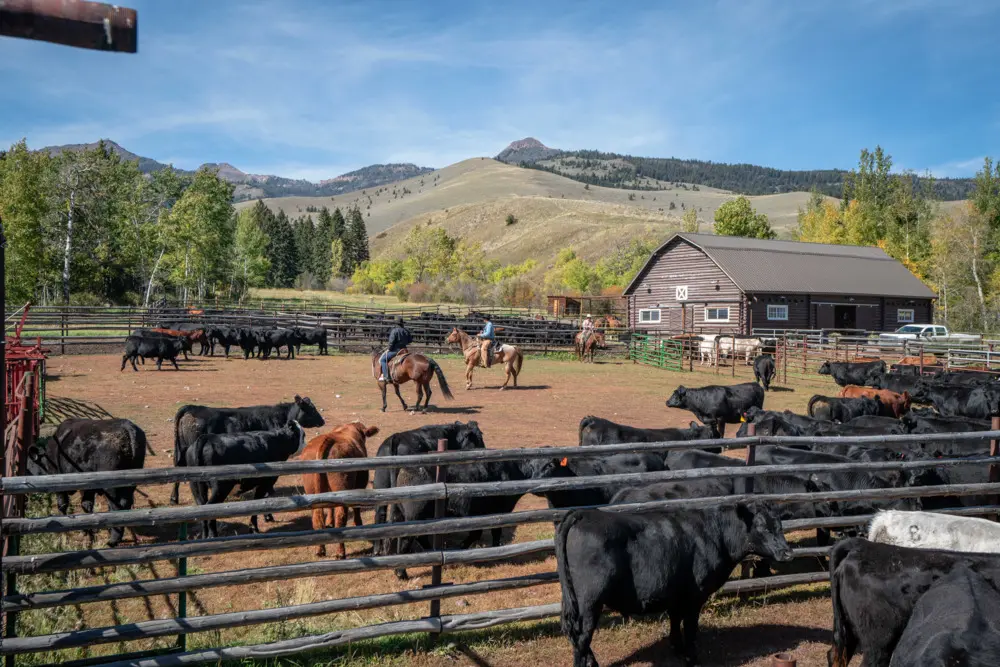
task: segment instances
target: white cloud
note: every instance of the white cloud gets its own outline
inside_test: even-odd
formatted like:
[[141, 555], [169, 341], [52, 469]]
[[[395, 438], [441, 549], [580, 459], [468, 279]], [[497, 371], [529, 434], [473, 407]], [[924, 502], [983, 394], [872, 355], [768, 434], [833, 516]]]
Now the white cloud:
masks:
[[931, 167], [927, 169], [935, 178], [965, 178], [974, 176], [976, 172], [982, 170], [985, 157], [981, 156], [973, 158], [953, 161]]

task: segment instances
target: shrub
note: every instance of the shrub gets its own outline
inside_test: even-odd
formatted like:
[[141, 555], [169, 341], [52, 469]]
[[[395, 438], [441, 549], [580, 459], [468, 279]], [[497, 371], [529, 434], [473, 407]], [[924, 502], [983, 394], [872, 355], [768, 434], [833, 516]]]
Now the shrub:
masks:
[[507, 226], [513, 225], [517, 223], [518, 219], [514, 215], [513, 213], [508, 213], [505, 221]]
[[407, 292], [407, 300], [414, 302], [426, 302], [432, 300], [433, 292], [433, 287], [427, 283], [423, 282], [418, 282], [410, 285], [406, 288]]

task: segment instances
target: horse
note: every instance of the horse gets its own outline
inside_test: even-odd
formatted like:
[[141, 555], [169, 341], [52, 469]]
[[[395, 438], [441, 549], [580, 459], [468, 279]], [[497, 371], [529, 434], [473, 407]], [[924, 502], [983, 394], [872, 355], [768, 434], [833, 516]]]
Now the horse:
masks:
[[431, 393], [430, 381], [436, 375], [442, 392], [447, 399], [454, 399], [440, 366], [433, 360], [419, 353], [408, 353], [405, 349], [400, 351], [397, 356], [389, 361], [390, 377], [383, 381], [377, 381], [381, 372], [379, 359], [383, 351], [377, 347], [373, 347], [371, 356], [373, 377], [376, 381], [382, 394], [382, 412], [386, 412], [386, 385], [391, 382], [404, 410], [409, 409], [399, 390], [399, 385], [412, 380], [417, 384], [417, 400], [413, 410], [421, 410], [420, 403], [424, 399], [423, 410], [428, 409]]
[[[471, 389], [474, 368], [481, 363], [481, 349], [478, 340], [474, 337], [454, 327], [446, 339], [446, 344], [457, 344], [462, 348], [467, 368], [466, 376], [467, 382], [466, 390]], [[517, 378], [521, 370], [523, 359], [521, 351], [515, 345], [503, 344], [495, 351], [493, 360], [495, 364], [501, 362], [505, 364], [506, 378], [504, 384], [499, 388], [502, 390], [506, 389], [509, 381], [513, 380], [513, 387], [517, 388]]]
[[605, 338], [603, 332], [593, 331], [585, 344], [582, 344], [583, 332], [577, 332], [575, 339], [575, 350], [579, 361], [584, 362], [589, 354], [589, 361], [593, 363], [594, 352], [596, 347], [605, 347]]

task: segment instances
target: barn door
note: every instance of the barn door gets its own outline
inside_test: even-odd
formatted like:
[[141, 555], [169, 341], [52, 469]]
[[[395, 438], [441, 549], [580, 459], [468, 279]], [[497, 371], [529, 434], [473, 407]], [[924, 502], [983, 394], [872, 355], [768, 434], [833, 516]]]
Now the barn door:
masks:
[[816, 304], [816, 328], [821, 329], [831, 329], [835, 327], [834, 306], [831, 304]]

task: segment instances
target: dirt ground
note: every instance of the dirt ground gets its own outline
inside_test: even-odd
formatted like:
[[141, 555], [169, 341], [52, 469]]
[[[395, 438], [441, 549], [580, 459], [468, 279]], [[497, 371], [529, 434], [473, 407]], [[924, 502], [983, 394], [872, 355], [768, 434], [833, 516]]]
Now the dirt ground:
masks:
[[[171, 465], [173, 414], [184, 403], [226, 406], [265, 404], [291, 400], [295, 394], [311, 397], [330, 426], [357, 419], [382, 430], [367, 443], [372, 456], [383, 438], [396, 431], [455, 420], [478, 420], [490, 449], [576, 444], [579, 419], [590, 414], [641, 427], [683, 426], [693, 419], [688, 412], [665, 408], [665, 400], [678, 385], [699, 386], [732, 381], [724, 376], [669, 372], [625, 362], [585, 363], [526, 358], [519, 389], [501, 392], [502, 370], [477, 370], [474, 390], [464, 390], [464, 365], [458, 357], [438, 357], [456, 399], [445, 400], [435, 380], [431, 411], [425, 414], [405, 413], [390, 392], [388, 412], [380, 412], [380, 398], [367, 357], [304, 355], [294, 360], [245, 361], [241, 358], [194, 358], [177, 370], [156, 371], [153, 364], [119, 373], [120, 356], [108, 355], [52, 357], [48, 369], [48, 421], [75, 415], [128, 417], [144, 429], [156, 455], [146, 457], [146, 468]], [[720, 599], [703, 619], [702, 652], [705, 665], [764, 666], [775, 651], [792, 651], [801, 666], [824, 665], [830, 621], [829, 601], [822, 587], [783, 594], [738, 603]], [[239, 611], [419, 588], [429, 583], [430, 568], [416, 568], [409, 582], [399, 582], [389, 571], [342, 575], [203, 590], [189, 596], [189, 616]], [[554, 666], [571, 664], [571, 651], [555, 624], [541, 623], [526, 629], [494, 629], [467, 642], [461, 634], [446, 638], [456, 644], [414, 653], [402, 645], [374, 661], [419, 665], [520, 665], [543, 660]], [[27, 635], [167, 617], [176, 614], [176, 596], [147, 600], [127, 600], [21, 615]], [[361, 611], [282, 624], [192, 635], [188, 647], [268, 641], [310, 632], [425, 616], [426, 604]], [[666, 626], [662, 621], [635, 621], [622, 625], [613, 619], [597, 636], [594, 648], [602, 664], [631, 665], [680, 664], [665, 644]], [[62, 588], [105, 582], [175, 576], [176, 564], [164, 561], [120, 570], [21, 579], [22, 590]], [[559, 601], [558, 586], [550, 585], [442, 601], [442, 613], [465, 613]], [[222, 555], [189, 560], [189, 574], [313, 561], [314, 547]], [[443, 580], [459, 583], [555, 570], [554, 556], [504, 564], [446, 568]], [[767, 408], [803, 410], [812, 391], [784, 389], [767, 394]], [[47, 659], [64, 659], [171, 644], [174, 638], [48, 655]], [[126, 543], [175, 539], [175, 525], [126, 531]], [[309, 529], [308, 513], [277, 514], [275, 524], [261, 524], [267, 532]], [[137, 497], [137, 508], [167, 506], [168, 485], [145, 487]], [[508, 531], [507, 538], [520, 542], [552, 536], [552, 524], [535, 524]], [[87, 546], [84, 536], [71, 536], [34, 544], [36, 549], [73, 549]], [[246, 519], [220, 521], [220, 534], [249, 533]], [[278, 494], [302, 493], [300, 478], [289, 476], [278, 481]], [[527, 495], [518, 505], [518, 510], [544, 507], [544, 501]], [[369, 552], [369, 543], [348, 544], [349, 557]], [[373, 664], [371, 655], [361, 663], [340, 653], [335, 664]], [[408, 403], [416, 398], [413, 384], [402, 387]], [[181, 503], [192, 503], [188, 489], [182, 486]]]

